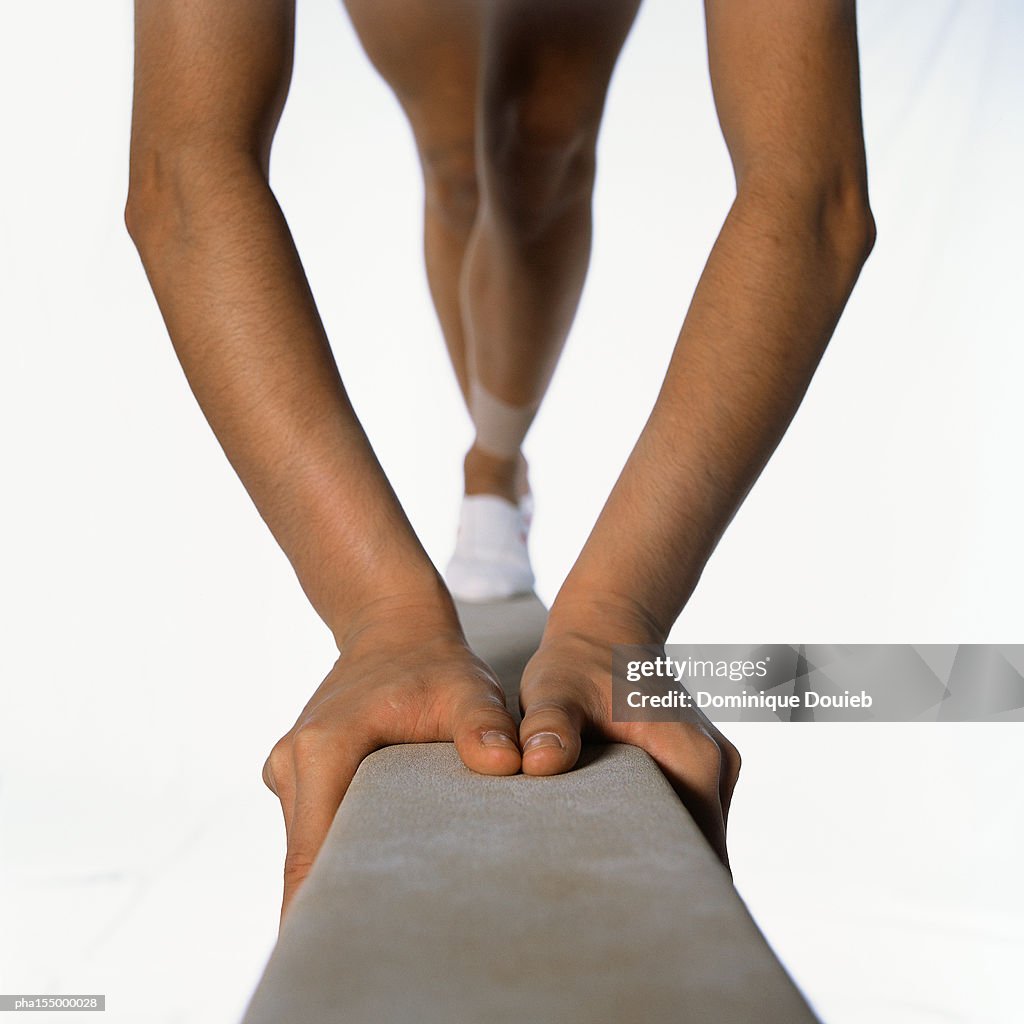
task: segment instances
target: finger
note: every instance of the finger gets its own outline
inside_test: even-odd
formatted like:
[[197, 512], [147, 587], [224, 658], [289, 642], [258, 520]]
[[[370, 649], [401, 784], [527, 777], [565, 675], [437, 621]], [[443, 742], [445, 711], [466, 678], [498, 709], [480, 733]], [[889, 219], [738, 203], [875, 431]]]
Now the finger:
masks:
[[664, 723], [649, 728], [641, 744], [656, 762], [716, 854], [728, 870], [729, 866], [725, 835], [725, 818], [721, 798], [722, 752], [713, 738], [700, 728]]
[[581, 748], [581, 732], [586, 715], [572, 692], [556, 684], [548, 684], [542, 681], [531, 687], [531, 702], [526, 706], [519, 733], [523, 754], [523, 770], [525, 774], [542, 776], [558, 774], [570, 770], [578, 759]]
[[328, 748], [320, 740], [304, 741], [301, 729], [293, 741], [296, 760], [296, 776], [295, 793], [287, 839], [282, 906], [282, 918], [311, 869], [327, 835], [338, 809], [362, 758], [368, 751], [352, 751], [343, 749], [345, 756], [339, 757], [339, 737], [333, 735]]
[[457, 750], [464, 764], [472, 770], [483, 774], [504, 776], [518, 773], [521, 766], [521, 758], [517, 740], [517, 729], [515, 721], [505, 706], [503, 697], [474, 688], [474, 692], [461, 701], [453, 714], [452, 735]]

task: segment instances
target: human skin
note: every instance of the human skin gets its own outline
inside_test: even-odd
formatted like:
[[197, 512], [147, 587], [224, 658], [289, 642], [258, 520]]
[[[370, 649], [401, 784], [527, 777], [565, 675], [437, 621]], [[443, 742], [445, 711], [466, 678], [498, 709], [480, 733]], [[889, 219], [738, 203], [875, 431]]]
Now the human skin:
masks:
[[[720, 535], [772, 452], [802, 397], [873, 240], [862, 141], [853, 4], [844, 0], [708, 1], [709, 55], [719, 116], [736, 171], [738, 193], [698, 286], [656, 406], [586, 545], [554, 602], [543, 639], [522, 680], [523, 721], [517, 733], [492, 672], [468, 649], [447, 591], [416, 538], [351, 408], [285, 221], [267, 182], [270, 147], [290, 78], [294, 17], [291, 0], [193, 0], [186, 5], [137, 0], [131, 184], [126, 216], [190, 385], [231, 462], [339, 646], [337, 662], [267, 761], [263, 777], [281, 800], [288, 837], [284, 908], [305, 878], [355, 770], [365, 754], [388, 743], [453, 740], [466, 766], [486, 774], [553, 774], [573, 767], [583, 734], [634, 743], [650, 751], [725, 862], [725, 821], [740, 762], [735, 748], [702, 716], [675, 723], [611, 723], [608, 645], [664, 641]], [[548, 208], [531, 191], [527, 218], [508, 217], [509, 183], [477, 139], [474, 176], [482, 185], [466, 245], [491, 290], [503, 279], [508, 295], [535, 287], [520, 273], [530, 261], [507, 255], [528, 244], [529, 227], [556, 224], [566, 191]], [[566, 228], [551, 239], [557, 287], [537, 288], [532, 322], [549, 324], [532, 370], [533, 388], [543, 391], [571, 319], [585, 267], [581, 231]], [[552, 0], [507, 0], [506, 38], [553, 6]], [[431, 287], [444, 301], [445, 276], [435, 262]], [[534, 183], [550, 188], [554, 172]]]
[[[366, 53], [395, 94], [409, 122], [424, 174], [424, 244], [428, 281], [456, 378], [468, 408], [471, 378], [511, 406], [536, 408], [543, 399], [576, 312], [590, 256], [592, 199], [598, 135], [610, 78], [640, 0], [500, 0], [346, 0], [346, 7]], [[466, 494], [496, 494], [514, 502], [528, 489], [523, 457], [499, 458], [473, 444], [464, 461]]]
[[[520, 728], [525, 771], [536, 774], [564, 772], [578, 757], [581, 733], [645, 746], [678, 790], [711, 842], [725, 860], [725, 821], [740, 759], [716, 734], [700, 737], [708, 725], [693, 721], [652, 726], [611, 722], [609, 643], [662, 643], [691, 594], [714, 547], [789, 425], [875, 240], [875, 224], [869, 206], [861, 117], [854, 3], [837, 0], [790, 0], [766, 5], [755, 0], [710, 0], [706, 5], [710, 67], [718, 115], [735, 171], [737, 194], [696, 289], [654, 409], [582, 551], [553, 603], [541, 647], [525, 669], [520, 692], [526, 712]], [[553, 744], [530, 753], [530, 740], [544, 733]]]

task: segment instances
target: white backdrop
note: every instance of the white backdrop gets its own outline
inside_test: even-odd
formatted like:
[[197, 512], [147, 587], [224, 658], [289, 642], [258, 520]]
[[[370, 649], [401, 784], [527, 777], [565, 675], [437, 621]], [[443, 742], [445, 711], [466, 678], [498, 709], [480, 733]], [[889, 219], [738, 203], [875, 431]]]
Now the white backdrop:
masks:
[[[333, 648], [190, 398], [123, 222], [131, 83], [131, 7], [127, 2], [5, 4], [0, 70], [5, 105], [0, 166], [0, 335], [3, 341], [0, 662], [0, 992], [106, 992], [109, 1021], [196, 1024], [239, 1015], [275, 937], [283, 832], [275, 802], [258, 778], [264, 757], [331, 664]], [[866, 0], [860, 5], [865, 116], [878, 244], [795, 424], [720, 546], [672, 639], [711, 642], [1009, 642], [1022, 639], [1022, 332], [1019, 317], [1023, 79], [1024, 10], [1012, 0]], [[731, 729], [746, 758], [731, 825], [738, 889], [826, 1022], [1009, 1022], [1021, 1019], [1012, 982], [1024, 953], [1024, 887], [1021, 877], [1024, 747], [1014, 726], [745, 726]], [[710, 101], [700, 4], [646, 0], [614, 80], [601, 146], [593, 268], [567, 353], [528, 445], [538, 509], [533, 550], [542, 597], [551, 598], [584, 538], [652, 403], [696, 278], [731, 199], [732, 178]], [[334, 0], [300, 0], [296, 72], [271, 169], [358, 411], [429, 552], [443, 561], [452, 541], [461, 455], [470, 437], [428, 298], [420, 253], [421, 187], [409, 132]]]

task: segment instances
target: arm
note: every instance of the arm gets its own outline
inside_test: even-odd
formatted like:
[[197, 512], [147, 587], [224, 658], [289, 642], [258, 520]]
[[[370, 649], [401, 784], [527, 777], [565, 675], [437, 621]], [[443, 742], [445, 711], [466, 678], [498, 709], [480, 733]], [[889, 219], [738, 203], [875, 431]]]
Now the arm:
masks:
[[[707, 0], [710, 67], [720, 121], [736, 173], [737, 195], [699, 282], [656, 405], [579, 558], [554, 602], [544, 644], [522, 683], [528, 713], [520, 732], [524, 742], [541, 729], [559, 734], [565, 745], [524, 753], [524, 771], [556, 772], [575, 761], [582, 727], [646, 746], [696, 809], [706, 832], [724, 857], [725, 815], [739, 765], [738, 754], [702, 716], [684, 724], [612, 725], [606, 651], [610, 643], [661, 643], [692, 592], [716, 543], [782, 437], [803, 396], [871, 246], [874, 232], [867, 196], [853, 0], [789, 0], [768, 5], [754, 0]], [[569, 672], [572, 662], [591, 666], [586, 672]]]
[[294, 20], [293, 0], [137, 0], [131, 183], [126, 217], [189, 383], [228, 457], [342, 652], [334, 668], [270, 756], [263, 777], [281, 800], [289, 838], [284, 882], [286, 903], [307, 873], [355, 769], [366, 753], [388, 742], [454, 739], [467, 765], [479, 771], [507, 775], [520, 767], [514, 727], [496, 679], [467, 649], [450, 598], [399, 506], [348, 401], [288, 228], [267, 182], [270, 147], [290, 79]]
[[237, 2], [172, 4], [139, 0], [136, 17], [137, 48], [130, 193], [126, 215], [190, 386], [230, 460], [295, 570], [312, 604], [340, 641], [355, 613], [381, 595], [400, 592], [427, 593], [435, 583], [430, 566], [381, 471], [350, 406], [286, 224], [267, 181], [270, 145], [285, 100], [290, 74], [294, 11], [287, 0], [256, 0], [245, 13]]

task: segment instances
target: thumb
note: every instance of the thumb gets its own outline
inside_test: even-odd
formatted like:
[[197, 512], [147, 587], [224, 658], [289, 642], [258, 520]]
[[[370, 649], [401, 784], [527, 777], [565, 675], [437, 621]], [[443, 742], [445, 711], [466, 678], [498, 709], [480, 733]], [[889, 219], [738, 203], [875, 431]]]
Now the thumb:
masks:
[[284, 867], [284, 886], [281, 911], [282, 921], [297, 893], [312, 869], [340, 805], [362, 758], [362, 754], [351, 762], [323, 764], [315, 761], [302, 766], [296, 765], [295, 799], [287, 832], [287, 849]]

